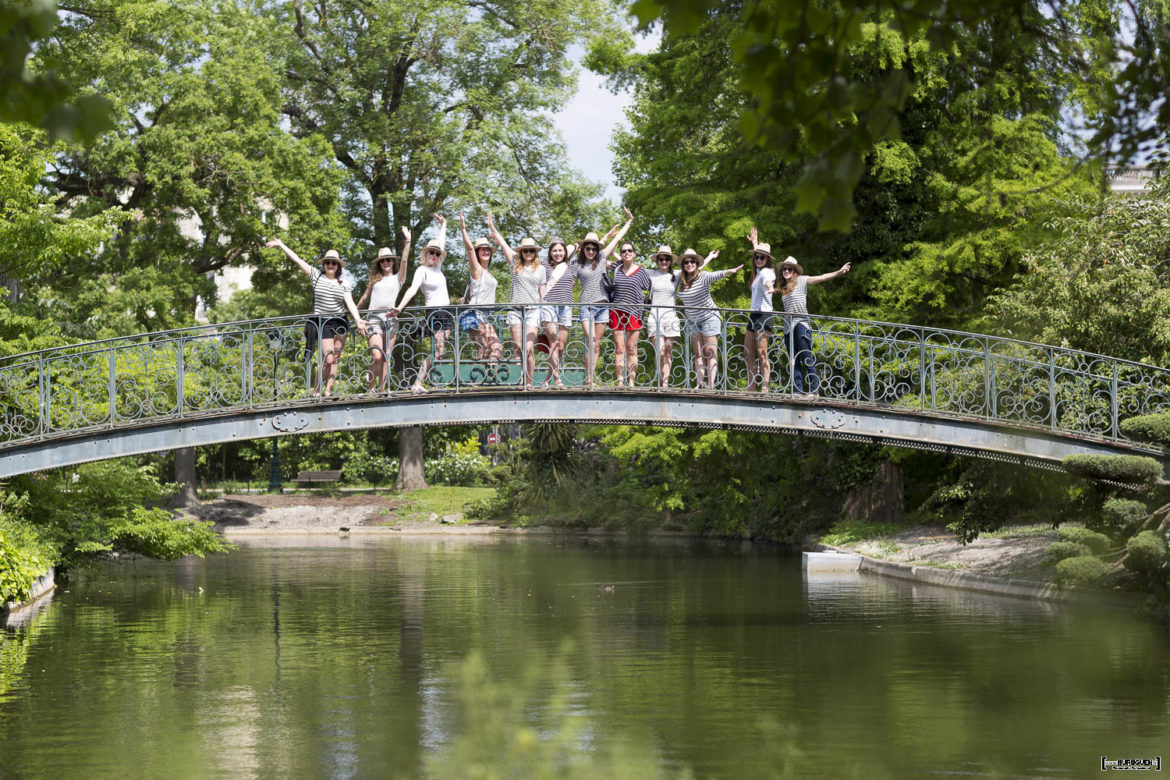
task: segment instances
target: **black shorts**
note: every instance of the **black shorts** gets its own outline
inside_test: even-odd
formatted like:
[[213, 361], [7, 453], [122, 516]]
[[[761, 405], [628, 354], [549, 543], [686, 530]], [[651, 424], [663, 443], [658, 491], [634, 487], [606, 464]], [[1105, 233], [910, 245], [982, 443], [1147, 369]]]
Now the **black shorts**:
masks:
[[426, 329], [427, 333], [432, 334], [442, 331], [449, 331], [453, 329], [455, 320], [451, 310], [442, 308], [427, 311], [426, 320]]
[[345, 336], [352, 332], [353, 328], [348, 316], [315, 315], [308, 320], [305, 329], [307, 338], [311, 340], [316, 339], [332, 339], [339, 335]]
[[751, 312], [749, 316], [749, 322], [747, 328], [749, 332], [770, 332], [773, 328], [775, 317], [774, 312]]

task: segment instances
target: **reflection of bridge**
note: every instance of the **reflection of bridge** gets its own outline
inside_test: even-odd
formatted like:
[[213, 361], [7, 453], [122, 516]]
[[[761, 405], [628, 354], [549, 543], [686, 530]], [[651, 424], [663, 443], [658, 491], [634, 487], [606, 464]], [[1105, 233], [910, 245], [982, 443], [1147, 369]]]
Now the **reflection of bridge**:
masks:
[[[334, 398], [311, 397], [320, 362], [307, 342], [313, 326], [303, 317], [233, 323], [75, 345], [0, 360], [0, 477], [96, 460], [183, 447], [292, 434], [396, 426], [534, 421], [568, 421], [747, 429], [887, 443], [1051, 467], [1073, 453], [1147, 453], [1166, 461], [1166, 457], [1123, 438], [1118, 425], [1124, 418], [1170, 408], [1170, 370], [1070, 350], [981, 335], [894, 324], [814, 317], [814, 350], [821, 381], [818, 398], [796, 395], [787, 346], [780, 332], [781, 314], [770, 351], [774, 374], [769, 392], [748, 392], [748, 360], [742, 343], [748, 312], [725, 309], [718, 344], [718, 377], [713, 389], [695, 388], [691, 346], [684, 337], [675, 341], [670, 374], [659, 375], [654, 340], [644, 336], [639, 345], [640, 363], [637, 388], [614, 388], [611, 339], [603, 341], [595, 390], [582, 386], [587, 345], [581, 328], [574, 325], [564, 354], [564, 389], [522, 389], [517, 355], [527, 346], [509, 343], [503, 311], [485, 312], [506, 342], [502, 363], [489, 371], [468, 334], [453, 330], [445, 355], [434, 362], [429, 393], [413, 397], [407, 390], [429, 345], [411, 315], [402, 317], [402, 334], [392, 354], [389, 395], [367, 395], [369, 356], [364, 340], [355, 332], [341, 355]], [[537, 386], [549, 377], [548, 356], [538, 355]]]

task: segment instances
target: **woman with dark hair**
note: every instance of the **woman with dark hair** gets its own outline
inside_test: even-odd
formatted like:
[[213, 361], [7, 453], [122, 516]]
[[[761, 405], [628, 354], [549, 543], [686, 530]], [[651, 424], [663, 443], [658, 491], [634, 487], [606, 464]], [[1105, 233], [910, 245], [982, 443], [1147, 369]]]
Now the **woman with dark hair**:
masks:
[[641, 317], [645, 304], [646, 294], [651, 288], [650, 277], [642, 266], [636, 263], [636, 250], [630, 242], [622, 242], [619, 263], [612, 264], [614, 288], [610, 301], [609, 325], [613, 337], [615, 349], [614, 361], [617, 385], [634, 387], [638, 366], [637, 344], [643, 324]]
[[[692, 249], [688, 249], [679, 257], [682, 270], [678, 285], [677, 297], [684, 308], [687, 330], [692, 339], [697, 383], [698, 387], [714, 388], [717, 372], [717, 340], [722, 327], [722, 322], [711, 293], [713, 283], [738, 273], [743, 265], [728, 270], [711, 272], [700, 269], [700, 256]], [[714, 250], [703, 262], [703, 266], [718, 256], [718, 250]]]
[[[336, 250], [330, 249], [323, 255], [320, 269], [314, 268], [301, 258], [278, 238], [264, 244], [269, 248], [279, 248], [309, 277], [313, 290], [313, 314], [318, 324], [322, 364], [322, 377], [325, 397], [331, 395], [337, 373], [337, 363], [350, 327], [348, 316], [352, 316], [362, 336], [367, 334], [367, 324], [361, 319], [352, 297], [351, 290], [341, 277], [345, 262]], [[321, 387], [315, 383], [314, 398], [321, 395]]]
[[633, 219], [632, 213], [626, 208], [627, 222], [622, 226], [615, 225], [600, 239], [592, 231], [579, 243], [575, 263], [575, 273], [581, 284], [580, 305], [580, 320], [585, 333], [587, 350], [586, 355], [586, 387], [593, 387], [594, 375], [604, 331], [609, 319], [609, 302], [601, 286], [601, 281], [608, 271], [608, 259], [631, 226]]
[[647, 271], [651, 281], [650, 307], [647, 319], [648, 335], [655, 340], [655, 349], [660, 388], [667, 388], [672, 364], [672, 354], [675, 341], [681, 334], [681, 326], [678, 315], [674, 309], [676, 288], [678, 283], [678, 275], [673, 268], [675, 257], [669, 246], [660, 246], [658, 252], [653, 256], [655, 267]]
[[422, 263], [415, 271], [410, 288], [406, 291], [400, 304], [391, 311], [391, 316], [396, 316], [407, 307], [421, 289], [424, 294], [424, 304], [427, 310], [424, 322], [424, 331], [432, 337], [432, 349], [423, 360], [417, 377], [410, 390], [416, 394], [426, 392], [425, 382], [434, 363], [443, 357], [447, 340], [454, 325], [454, 318], [450, 309], [450, 300], [446, 278], [442, 270], [442, 262], [446, 255], [446, 239], [447, 219], [436, 212], [434, 216], [440, 225], [438, 238], [430, 240], [422, 251]]
[[812, 336], [807, 305], [807, 288], [838, 277], [851, 271], [851, 264], [847, 263], [836, 271], [812, 277], [803, 275], [803, 267], [790, 255], [778, 266], [781, 282], [772, 292], [781, 292], [785, 315], [785, 335], [788, 339], [796, 393], [804, 393], [803, 373], [809, 380], [808, 398], [816, 397], [819, 390], [819, 381], [812, 349]]
[[370, 268], [367, 287], [357, 305], [360, 310], [369, 303], [369, 310], [366, 315], [371, 361], [368, 393], [385, 392], [388, 370], [388, 357], [392, 352], [399, 333], [398, 318], [390, 316], [389, 310], [393, 309], [406, 279], [407, 264], [403, 258], [409, 255], [411, 244], [411, 232], [403, 225], [402, 230], [405, 240], [401, 256], [394, 254], [390, 247], [380, 248], [376, 257]]
[[571, 253], [570, 249], [560, 237], [554, 237], [550, 241], [546, 257], [545, 268], [548, 280], [542, 300], [543, 304], [541, 319], [546, 331], [548, 343], [550, 373], [556, 387], [564, 387], [561, 376], [561, 360], [568, 341], [569, 328], [572, 324], [572, 295], [578, 268], [568, 261]]
[[487, 216], [489, 229], [492, 238], [500, 247], [512, 270], [511, 298], [510, 303], [514, 305], [507, 315], [513, 341], [522, 351], [522, 384], [527, 390], [532, 387], [535, 364], [535, 343], [541, 315], [541, 299], [544, 294], [547, 278], [546, 268], [540, 263], [538, 253], [541, 248], [531, 237], [525, 237], [514, 251], [495, 227], [493, 217], [490, 211]]
[[767, 392], [769, 388], [771, 367], [768, 350], [774, 318], [772, 292], [776, 279], [769, 243], [758, 243], [758, 229], [754, 226], [749, 231], [748, 238], [753, 248], [751, 269], [748, 280], [748, 289], [751, 297], [749, 321], [745, 336], [744, 348], [748, 374], [747, 392], [754, 391], [758, 384], [761, 391]]
[[[467, 231], [464, 215], [460, 213], [461, 232], [469, 264], [469, 284], [463, 303], [469, 306], [495, 307], [498, 282], [489, 269], [493, 252], [492, 243], [486, 238], [481, 238], [473, 244]], [[490, 309], [476, 309], [465, 311], [460, 318], [460, 329], [471, 333], [477, 344], [477, 360], [487, 357], [493, 365], [499, 360], [502, 350], [502, 345], [490, 318], [492, 313]], [[488, 376], [494, 376], [494, 369], [490, 369]]]

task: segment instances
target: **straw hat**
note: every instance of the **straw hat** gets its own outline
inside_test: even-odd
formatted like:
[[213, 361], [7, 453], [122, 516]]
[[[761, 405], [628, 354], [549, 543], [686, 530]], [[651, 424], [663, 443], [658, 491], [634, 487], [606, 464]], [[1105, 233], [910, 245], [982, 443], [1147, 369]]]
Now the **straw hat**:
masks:
[[525, 237], [515, 249], [518, 252], [529, 249], [536, 251], [540, 251], [543, 247], [536, 243], [535, 240], [530, 237]]
[[492, 242], [486, 237], [482, 237], [477, 240], [473, 245], [473, 250], [477, 250], [482, 248], [494, 249]]
[[672, 251], [670, 246], [666, 245], [661, 245], [651, 258], [656, 262], [662, 256], [667, 256], [672, 262], [676, 259], [676, 255]]
[[447, 253], [445, 247], [436, 239], [431, 239], [420, 249], [420, 254], [425, 258], [429, 250], [438, 250], [440, 253], [440, 261], [445, 258]]
[[390, 248], [383, 247], [378, 250], [375, 260], [376, 263], [384, 259], [398, 259], [399, 256]]
[[680, 263], [688, 258], [694, 258], [697, 262], [701, 263], [703, 259], [693, 248], [689, 248], [677, 257]]
[[587, 244], [592, 244], [600, 250], [601, 248], [601, 242], [596, 232], [589, 232], [586, 236], [580, 243], [581, 249]]
[[788, 256], [785, 260], [780, 263], [777, 270], [779, 270], [786, 266], [795, 268], [798, 274], [804, 274], [803, 268], [794, 257]]
[[337, 250], [333, 249], [328, 249], [321, 258], [322, 266], [325, 260], [334, 260], [339, 262], [341, 268], [346, 268], [346, 261], [342, 258], [340, 256]]
[[771, 253], [771, 248], [769, 243], [759, 243], [752, 252], [752, 254], [761, 254], [767, 256], [770, 260], [775, 260], [774, 256]]

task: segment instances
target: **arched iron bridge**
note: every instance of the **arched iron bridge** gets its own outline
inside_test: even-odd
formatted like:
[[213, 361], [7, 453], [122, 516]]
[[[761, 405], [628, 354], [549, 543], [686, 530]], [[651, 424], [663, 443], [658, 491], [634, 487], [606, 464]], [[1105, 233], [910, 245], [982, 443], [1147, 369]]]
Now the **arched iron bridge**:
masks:
[[[1167, 464], [1168, 454], [1125, 439], [1118, 426], [1125, 418], [1170, 408], [1170, 370], [1089, 353], [978, 334], [843, 318], [811, 317], [818, 393], [795, 385], [793, 350], [784, 314], [775, 315], [767, 352], [772, 367], [764, 390], [763, 366], [744, 350], [749, 311], [718, 309], [714, 383], [699, 382], [687, 328], [671, 342], [642, 331], [634, 387], [616, 387], [612, 338], [602, 338], [591, 388], [586, 382], [591, 356], [589, 335], [575, 319], [561, 356], [522, 331], [512, 340], [507, 308], [449, 307], [452, 328], [441, 356], [425, 328], [428, 310], [409, 311], [398, 318], [399, 331], [390, 354], [385, 391], [370, 393], [372, 347], [354, 330], [337, 357], [337, 379], [330, 397], [318, 397], [323, 363], [316, 318], [303, 316], [228, 323], [80, 344], [9, 357], [0, 362], [0, 478], [78, 463], [178, 448], [302, 433], [400, 426], [538, 421], [732, 428], [893, 444], [1054, 468], [1070, 453], [1146, 454]], [[532, 347], [537, 365], [531, 388], [525, 386], [520, 358]], [[410, 392], [425, 357], [431, 357], [425, 394]], [[479, 333], [459, 329], [461, 316], [475, 310], [481, 315]], [[497, 360], [482, 337], [489, 325], [502, 341]]]

